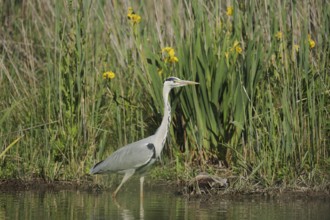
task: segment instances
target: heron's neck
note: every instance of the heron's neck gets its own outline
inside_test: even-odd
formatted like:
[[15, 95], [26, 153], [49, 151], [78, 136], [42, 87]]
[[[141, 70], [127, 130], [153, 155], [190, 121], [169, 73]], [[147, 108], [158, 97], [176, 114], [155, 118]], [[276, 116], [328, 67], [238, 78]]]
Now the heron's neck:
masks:
[[171, 108], [169, 100], [169, 93], [171, 89], [166, 87], [165, 86], [163, 90], [164, 106], [164, 115], [161, 124], [156, 133], [156, 137], [160, 142], [156, 149], [156, 156], [159, 157], [162, 150], [164, 146], [169, 128], [169, 127], [171, 120]]

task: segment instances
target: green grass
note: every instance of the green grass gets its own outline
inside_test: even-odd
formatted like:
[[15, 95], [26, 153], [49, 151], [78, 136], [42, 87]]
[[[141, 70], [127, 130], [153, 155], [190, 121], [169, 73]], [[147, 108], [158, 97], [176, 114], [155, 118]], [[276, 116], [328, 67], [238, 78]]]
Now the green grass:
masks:
[[[160, 3], [135, 2], [128, 6], [121, 1], [55, 1], [39, 0], [34, 2], [8, 1], [0, 3], [1, 42], [0, 47], [0, 148], [1, 178], [32, 178], [39, 177], [49, 180], [78, 180], [85, 176], [94, 163], [104, 158], [119, 147], [153, 133], [161, 121], [163, 106], [161, 86], [164, 79], [172, 75], [185, 79], [199, 81], [199, 86], [175, 90], [172, 95], [173, 122], [170, 133], [171, 138], [164, 150], [165, 166], [169, 166], [169, 171], [156, 170], [153, 176], [159, 176], [162, 171], [166, 179], [170, 173], [185, 179], [202, 170], [216, 173], [220, 164], [228, 169], [231, 174], [250, 183], [265, 186], [311, 186], [323, 184], [329, 180], [330, 86], [330, 39], [330, 6], [319, 0], [298, 2], [286, 1], [253, 1], [230, 5], [234, 8], [232, 16], [226, 13], [227, 6], [225, 2], [212, 3], [171, 1]], [[167, 46], [174, 47], [179, 62], [172, 64], [163, 62], [161, 49]], [[127, 18], [127, 10], [130, 5], [142, 19], [140, 23], [134, 25]], [[115, 79], [102, 79], [104, 71], [112, 71], [116, 73]]]

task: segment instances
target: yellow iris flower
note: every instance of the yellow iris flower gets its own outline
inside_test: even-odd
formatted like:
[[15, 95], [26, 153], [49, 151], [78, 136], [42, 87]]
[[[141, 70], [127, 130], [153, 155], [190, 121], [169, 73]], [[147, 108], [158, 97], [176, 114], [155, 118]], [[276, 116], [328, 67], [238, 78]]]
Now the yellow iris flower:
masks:
[[136, 14], [135, 13], [132, 8], [133, 7], [129, 7], [128, 10], [127, 16], [130, 21], [131, 21], [133, 25], [137, 24], [141, 22], [141, 16], [140, 16]]
[[275, 34], [275, 38], [278, 40], [281, 40], [283, 37], [283, 33], [280, 31], [279, 31]]
[[232, 6], [228, 6], [226, 12], [227, 16], [232, 16], [233, 14], [234, 8]]
[[232, 48], [233, 49], [237, 52], [235, 53], [242, 54], [243, 50], [240, 46], [240, 42], [236, 40], [235, 39], [234, 44]]
[[108, 71], [103, 73], [103, 78], [106, 79], [111, 79], [115, 78], [115, 73], [111, 71]]
[[316, 44], [314, 40], [313, 40], [309, 34], [308, 35], [308, 40], [310, 48], [314, 48]]
[[162, 48], [161, 52], [164, 53], [166, 53], [166, 56], [164, 60], [165, 62], [174, 63], [178, 62], [179, 60], [175, 55], [175, 50], [171, 47], [166, 47]]

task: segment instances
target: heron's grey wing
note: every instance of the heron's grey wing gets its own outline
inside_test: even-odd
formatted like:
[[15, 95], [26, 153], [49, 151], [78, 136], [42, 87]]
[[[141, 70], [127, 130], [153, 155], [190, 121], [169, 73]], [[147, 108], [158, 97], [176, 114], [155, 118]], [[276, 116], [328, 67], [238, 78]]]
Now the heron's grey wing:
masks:
[[135, 170], [144, 167], [156, 157], [155, 146], [147, 140], [149, 139], [144, 139], [137, 142], [135, 142], [123, 147], [116, 151], [105, 160], [98, 163], [91, 169], [91, 173], [94, 174], [106, 173], [119, 172], [131, 169]]

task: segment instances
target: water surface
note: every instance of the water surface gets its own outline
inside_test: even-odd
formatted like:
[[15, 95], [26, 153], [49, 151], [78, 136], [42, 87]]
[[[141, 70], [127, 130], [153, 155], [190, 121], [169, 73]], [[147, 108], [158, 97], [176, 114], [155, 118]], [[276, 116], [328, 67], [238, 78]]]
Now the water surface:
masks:
[[209, 199], [190, 199], [174, 195], [173, 189], [167, 188], [155, 188], [145, 187], [145, 193], [143, 201], [140, 200], [138, 186], [132, 184], [125, 187], [120, 191], [116, 202], [112, 200], [110, 191], [94, 192], [66, 190], [54, 191], [48, 190], [14, 191], [0, 191], [0, 219], [82, 219], [154, 219], [158, 220], [167, 219], [199, 219], [203, 220], [212, 219], [265, 219], [269, 220], [276, 219], [329, 219], [330, 213], [330, 204], [328, 199], [311, 199], [302, 197], [296, 198], [295, 197], [271, 199], [263, 197], [251, 197], [229, 198], [213, 197]]

